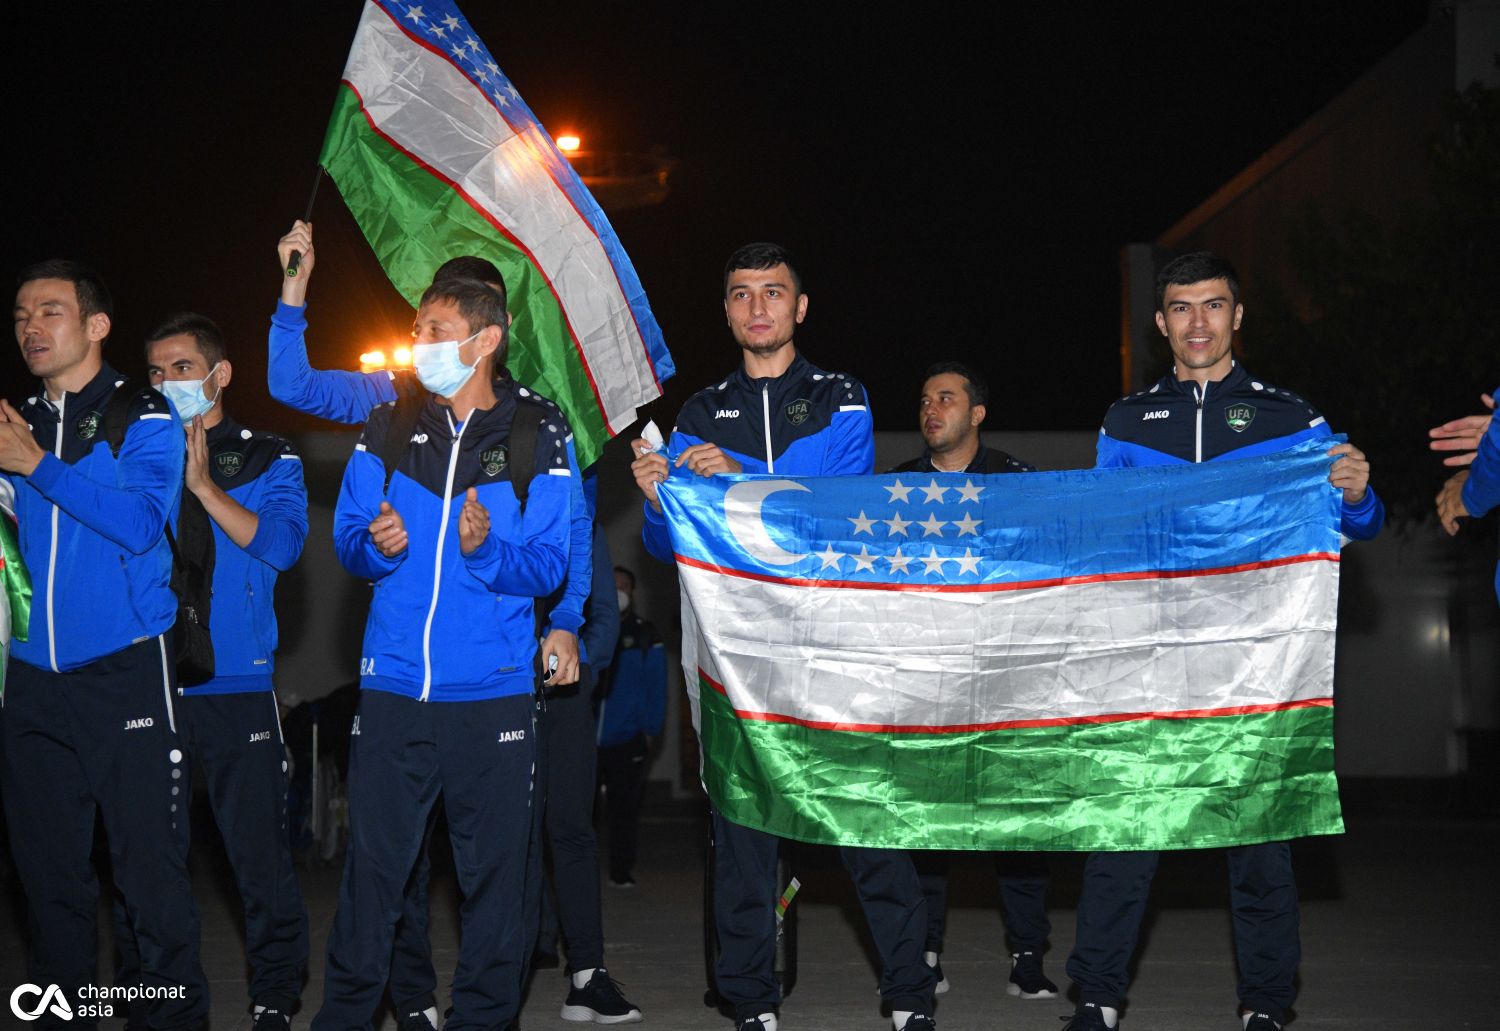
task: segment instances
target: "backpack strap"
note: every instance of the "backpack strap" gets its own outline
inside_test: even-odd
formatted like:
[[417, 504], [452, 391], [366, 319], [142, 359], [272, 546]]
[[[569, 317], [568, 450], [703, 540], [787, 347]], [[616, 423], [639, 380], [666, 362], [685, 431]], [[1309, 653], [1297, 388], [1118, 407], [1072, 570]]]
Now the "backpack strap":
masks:
[[544, 406], [519, 399], [508, 436], [509, 444], [509, 459], [512, 486], [520, 508], [524, 514], [531, 480], [534, 476], [538, 436], [542, 422], [546, 414]]
[[104, 408], [102, 418], [104, 437], [110, 448], [113, 456], [117, 458], [121, 449], [128, 424], [129, 411], [132, 400], [140, 388], [138, 384], [127, 378], [118, 384]]
[[421, 386], [414, 375], [398, 375], [392, 378], [397, 394], [397, 399], [388, 424], [380, 452], [385, 471], [384, 492], [388, 493], [392, 476], [407, 451], [422, 408], [430, 393]]

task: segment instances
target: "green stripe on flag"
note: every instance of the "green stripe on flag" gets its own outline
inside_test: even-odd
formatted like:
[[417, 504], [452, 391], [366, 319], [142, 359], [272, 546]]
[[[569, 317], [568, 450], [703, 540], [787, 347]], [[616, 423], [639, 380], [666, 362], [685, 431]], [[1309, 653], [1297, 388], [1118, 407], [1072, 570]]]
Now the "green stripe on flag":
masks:
[[361, 111], [358, 96], [346, 85], [340, 89], [319, 160], [332, 178], [394, 286], [415, 307], [439, 265], [455, 256], [474, 255], [488, 259], [499, 268], [507, 286], [512, 323], [507, 364], [515, 378], [560, 404], [573, 428], [579, 467], [589, 466], [610, 437], [597, 400], [554, 293], [535, 264], [455, 190], [377, 134]]
[[1166, 719], [943, 734], [835, 731], [737, 717], [725, 696], [700, 679], [700, 709], [705, 781], [710, 797], [728, 819], [796, 841], [883, 847], [996, 850], [1110, 851], [1212, 847], [1340, 833], [1343, 827], [1333, 766], [1333, 709], [1319, 706], [1248, 715]]

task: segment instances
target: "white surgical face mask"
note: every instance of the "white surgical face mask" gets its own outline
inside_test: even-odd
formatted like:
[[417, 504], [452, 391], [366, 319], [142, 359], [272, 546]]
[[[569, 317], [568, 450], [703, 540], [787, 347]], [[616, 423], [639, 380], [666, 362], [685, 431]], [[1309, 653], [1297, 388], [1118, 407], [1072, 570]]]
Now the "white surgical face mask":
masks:
[[477, 367], [477, 359], [475, 365], [465, 365], [459, 355], [459, 348], [479, 335], [482, 330], [461, 341], [455, 340], [414, 344], [412, 348], [413, 362], [417, 376], [426, 389], [443, 398], [452, 397], [469, 379]]
[[214, 407], [222, 391], [221, 387], [216, 390], [212, 399], [206, 397], [204, 388], [209, 379], [213, 377], [220, 363], [216, 363], [207, 376], [200, 380], [163, 380], [159, 386], [160, 391], [174, 407], [183, 423], [190, 423], [193, 418], [204, 415]]
[[630, 595], [625, 591], [617, 588], [617, 602], [620, 613], [624, 613], [630, 604]]

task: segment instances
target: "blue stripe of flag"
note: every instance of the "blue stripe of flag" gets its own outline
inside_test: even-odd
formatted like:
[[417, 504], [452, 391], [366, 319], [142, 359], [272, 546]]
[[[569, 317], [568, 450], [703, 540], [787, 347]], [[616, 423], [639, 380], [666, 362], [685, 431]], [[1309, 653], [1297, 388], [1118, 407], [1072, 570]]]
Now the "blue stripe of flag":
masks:
[[[723, 497], [735, 483], [789, 478], [733, 476], [673, 476], [660, 490], [676, 552], [688, 560], [766, 577], [829, 582], [916, 585], [1015, 584], [1113, 574], [1218, 570], [1339, 551], [1340, 493], [1328, 483], [1330, 438], [1322, 437], [1272, 455], [1212, 463], [971, 477], [964, 474], [902, 474], [797, 480], [811, 491], [782, 490], [767, 496], [760, 510], [773, 553], [806, 556], [788, 565], [761, 560], [752, 517], [737, 536], [726, 523]], [[979, 502], [959, 500], [958, 491], [967, 481], [983, 489]], [[939, 576], [920, 560], [934, 553], [944, 559]], [[911, 490], [907, 502], [893, 501], [891, 491], [898, 483]], [[928, 500], [923, 489], [934, 483], [944, 488], [941, 501]], [[905, 536], [892, 533], [891, 518], [907, 521]], [[960, 533], [961, 520], [979, 520], [975, 533]], [[940, 522], [936, 535], [926, 535], [922, 521]], [[897, 551], [912, 561], [901, 570]], [[871, 524], [860, 533], [861, 513]], [[966, 552], [980, 562], [960, 562]]]

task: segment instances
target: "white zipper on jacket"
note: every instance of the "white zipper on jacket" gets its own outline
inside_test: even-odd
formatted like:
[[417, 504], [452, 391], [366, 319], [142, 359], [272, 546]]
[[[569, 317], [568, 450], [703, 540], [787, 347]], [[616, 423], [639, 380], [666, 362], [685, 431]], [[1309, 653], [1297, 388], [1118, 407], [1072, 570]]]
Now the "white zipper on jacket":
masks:
[[769, 383], [763, 386], [763, 418], [766, 452], [766, 464], [768, 473], [774, 473], [774, 465], [769, 407]]
[[[49, 662], [53, 672], [58, 672], [54, 611], [54, 603], [59, 526], [59, 507], [54, 501], [52, 505], [51, 520], [51, 537], [48, 567], [48, 583], [46, 605], [46, 614], [49, 649]], [[62, 443], [64, 436], [64, 426], [66, 395], [64, 390], [58, 406], [58, 421], [54, 451], [55, 457], [62, 459]]]
[[1193, 388], [1195, 397], [1196, 409], [1195, 444], [1195, 463], [1203, 462], [1202, 447], [1203, 414], [1206, 398], [1206, 385], [1195, 383]]
[[[472, 415], [458, 430], [452, 444], [444, 489], [444, 495], [436, 549], [432, 596], [423, 632], [423, 652], [424, 676], [422, 692], [419, 700], [425, 702], [429, 700], [432, 677], [430, 638], [438, 600], [441, 580], [442, 556], [452, 498], [452, 491], [462, 434], [472, 420]], [[445, 413], [450, 430], [454, 429], [450, 411]]]

